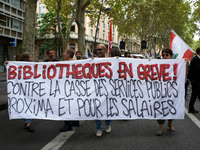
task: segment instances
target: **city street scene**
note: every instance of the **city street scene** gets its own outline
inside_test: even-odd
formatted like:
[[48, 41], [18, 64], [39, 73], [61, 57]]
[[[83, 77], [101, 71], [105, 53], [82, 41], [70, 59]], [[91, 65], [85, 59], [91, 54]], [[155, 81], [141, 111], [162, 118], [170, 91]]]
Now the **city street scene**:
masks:
[[0, 126], [0, 146], [2, 150], [89, 150], [114, 150], [133, 150], [195, 150], [200, 148], [200, 14], [200, 0], [170, 0], [166, 1], [156, 0], [137, 0], [133, 1], [123, 0], [0, 0]]

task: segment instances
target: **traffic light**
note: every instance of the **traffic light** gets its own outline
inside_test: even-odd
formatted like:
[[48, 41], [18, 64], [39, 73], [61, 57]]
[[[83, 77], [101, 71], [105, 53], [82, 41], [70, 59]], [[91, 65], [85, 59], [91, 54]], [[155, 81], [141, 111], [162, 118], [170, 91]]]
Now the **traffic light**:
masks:
[[146, 40], [142, 40], [141, 43], [141, 49], [146, 49], [146, 43], [147, 45]]
[[120, 49], [125, 49], [125, 42], [124, 41], [120, 41]]

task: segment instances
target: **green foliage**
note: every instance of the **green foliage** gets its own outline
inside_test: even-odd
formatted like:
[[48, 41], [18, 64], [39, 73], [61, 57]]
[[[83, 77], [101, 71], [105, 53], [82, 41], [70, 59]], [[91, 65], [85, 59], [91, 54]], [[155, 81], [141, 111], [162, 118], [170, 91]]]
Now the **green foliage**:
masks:
[[[59, 34], [57, 29], [58, 23], [57, 25], [57, 20], [56, 13], [50, 10], [50, 11], [44, 14], [42, 14], [41, 18], [37, 23], [38, 27], [36, 32], [40, 38], [44, 38], [47, 39], [42, 45], [41, 43], [40, 52], [40, 53], [44, 53], [44, 50], [51, 49], [57, 49], [60, 45], [60, 41]], [[64, 36], [66, 33], [66, 24], [63, 23], [62, 26], [62, 32]], [[61, 22], [63, 19], [64, 18], [61, 18]]]
[[[170, 34], [172, 29], [177, 32], [177, 33], [184, 41], [190, 45], [192, 44], [192, 39], [195, 32], [197, 30], [196, 25], [193, 20], [188, 16], [192, 14], [191, 13], [190, 1], [180, 0], [169, 0], [165, 1], [161, 0], [136, 0], [132, 1], [126, 0], [106, 0], [104, 5], [112, 7], [112, 12], [111, 10], [110, 16], [113, 20], [113, 24], [118, 25], [118, 31], [121, 36], [128, 37], [134, 34], [140, 36], [141, 39], [145, 39], [150, 40], [155, 36], [157, 37], [157, 45], [164, 45], [165, 47], [169, 46]], [[198, 16], [200, 13], [198, 10]]]
[[193, 50], [194, 51], [196, 52], [196, 50], [199, 46], [200, 48], [200, 40], [196, 41], [193, 41], [193, 43], [191, 47]]

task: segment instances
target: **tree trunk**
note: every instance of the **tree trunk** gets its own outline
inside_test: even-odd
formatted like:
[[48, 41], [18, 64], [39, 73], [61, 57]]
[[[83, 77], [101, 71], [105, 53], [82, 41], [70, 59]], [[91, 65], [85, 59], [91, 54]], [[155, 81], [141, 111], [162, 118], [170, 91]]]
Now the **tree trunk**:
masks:
[[58, 5], [57, 10], [57, 16], [58, 28], [59, 34], [63, 47], [63, 51], [67, 49], [68, 47], [68, 45], [70, 34], [72, 24], [75, 18], [75, 13], [74, 9], [77, 4], [76, 1], [73, 7], [72, 14], [72, 16], [69, 20], [67, 25], [67, 29], [65, 37], [63, 35], [61, 31], [60, 15], [61, 8], [62, 6], [62, 2], [61, 0], [57, 0], [57, 7]]
[[75, 19], [78, 27], [78, 50], [82, 52], [83, 56], [85, 53], [85, 25], [84, 27], [85, 21], [85, 8], [89, 5], [91, 0], [87, 0], [85, 3], [85, 0], [77, 0], [76, 11], [76, 15]]
[[22, 52], [29, 52], [33, 55], [34, 55], [35, 43], [35, 34], [36, 18], [36, 12], [37, 0], [27, 0], [25, 6], [25, 17], [24, 26], [23, 35], [22, 48]]

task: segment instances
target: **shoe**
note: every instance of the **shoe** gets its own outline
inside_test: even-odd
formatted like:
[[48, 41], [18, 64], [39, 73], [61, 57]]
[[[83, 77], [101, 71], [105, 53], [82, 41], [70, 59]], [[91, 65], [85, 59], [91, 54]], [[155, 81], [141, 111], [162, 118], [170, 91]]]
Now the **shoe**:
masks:
[[28, 132], [32, 132], [32, 133], [36, 130], [30, 125], [26, 127], [26, 128]]
[[72, 129], [72, 127], [70, 128], [66, 126], [63, 127], [59, 129], [61, 133], [62, 132], [71, 131]]
[[155, 134], [158, 136], [162, 136], [163, 134], [164, 133], [160, 130]]
[[195, 110], [189, 110], [188, 113], [198, 113], [198, 111], [194, 109]]
[[97, 137], [101, 137], [102, 135], [102, 130], [97, 130], [96, 135]]
[[106, 133], [110, 133], [111, 131], [111, 125], [107, 125], [106, 128]]
[[27, 123], [24, 124], [24, 129], [27, 129]]
[[170, 131], [175, 132], [175, 130], [173, 126], [168, 124], [167, 126], [168, 126]]

